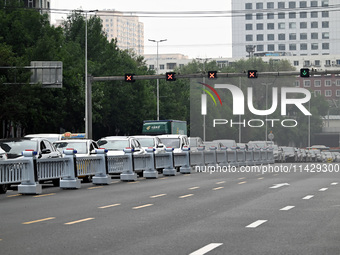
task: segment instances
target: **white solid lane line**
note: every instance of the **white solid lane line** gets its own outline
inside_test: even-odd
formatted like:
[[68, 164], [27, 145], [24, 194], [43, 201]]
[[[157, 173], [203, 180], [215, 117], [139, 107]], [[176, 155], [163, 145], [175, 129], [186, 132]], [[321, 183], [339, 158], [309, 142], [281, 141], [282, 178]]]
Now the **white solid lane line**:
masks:
[[286, 206], [286, 207], [279, 209], [282, 211], [287, 211], [292, 209], [296, 206]]
[[308, 200], [314, 197], [314, 195], [308, 195], [304, 197], [301, 199]]
[[224, 243], [213, 243], [209, 244], [192, 253], [188, 254], [191, 255], [201, 255], [205, 254], [218, 247], [222, 245]]
[[252, 223], [245, 227], [248, 228], [255, 228], [261, 225], [266, 222], [268, 221], [266, 220], [260, 220], [256, 221]]

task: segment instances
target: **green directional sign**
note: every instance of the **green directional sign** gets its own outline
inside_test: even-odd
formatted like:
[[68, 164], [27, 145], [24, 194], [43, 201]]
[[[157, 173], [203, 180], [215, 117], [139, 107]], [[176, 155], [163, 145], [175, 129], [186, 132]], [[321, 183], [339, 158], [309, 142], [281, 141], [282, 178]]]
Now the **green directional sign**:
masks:
[[301, 77], [305, 78], [310, 76], [310, 70], [307, 68], [304, 68], [300, 69], [300, 77]]

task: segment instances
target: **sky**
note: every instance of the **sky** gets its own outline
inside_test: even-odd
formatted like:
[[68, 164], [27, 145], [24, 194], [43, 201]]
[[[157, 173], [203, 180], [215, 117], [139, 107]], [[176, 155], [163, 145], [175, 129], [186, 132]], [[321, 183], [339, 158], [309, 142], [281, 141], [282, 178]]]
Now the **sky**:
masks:
[[[159, 54], [179, 53], [187, 56], [190, 58], [210, 58], [231, 57], [231, 18], [226, 16], [218, 17], [214, 14], [203, 17], [202, 13], [195, 17], [183, 18], [183, 14], [177, 12], [200, 11], [198, 12], [219, 11], [230, 11], [231, 7], [231, 0], [211, 0], [207, 1], [201, 0], [173, 0], [169, 1], [157, 0], [122, 0], [118, 1], [98, 0], [89, 0], [85, 1], [73, 0], [51, 0], [52, 18], [52, 24], [55, 19], [66, 18], [66, 13], [62, 16], [53, 13], [55, 9], [66, 9], [71, 11], [75, 9], [90, 10], [103, 10], [108, 9], [125, 12], [168, 12], [160, 17], [154, 17], [154, 14], [149, 17], [140, 17], [139, 21], [144, 23], [144, 54], [156, 54], [157, 50], [156, 43], [147, 41], [148, 39], [157, 40], [161, 40], [166, 39], [167, 41], [159, 43]], [[176, 12], [175, 17], [168, 18], [170, 12]]]

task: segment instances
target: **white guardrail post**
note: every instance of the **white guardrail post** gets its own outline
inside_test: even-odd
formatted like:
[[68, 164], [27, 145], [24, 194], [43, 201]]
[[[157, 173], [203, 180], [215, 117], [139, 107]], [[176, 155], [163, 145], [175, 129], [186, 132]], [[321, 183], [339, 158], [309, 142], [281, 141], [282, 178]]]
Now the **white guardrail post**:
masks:
[[111, 178], [109, 174], [108, 173], [107, 154], [106, 154], [108, 150], [101, 148], [95, 150], [96, 152], [96, 157], [100, 158], [100, 162], [95, 174], [92, 179], [92, 183], [98, 185], [109, 185], [111, 182]]
[[190, 156], [190, 147], [185, 146], [184, 148], [183, 146], [183, 153], [187, 154], [186, 155], [186, 156], [185, 160], [184, 165], [183, 164], [180, 168], [180, 173], [185, 174], [191, 174]]
[[137, 179], [137, 175], [134, 171], [134, 166], [133, 153], [133, 149], [131, 148], [125, 148], [124, 150], [125, 154], [128, 158], [128, 167], [124, 169], [122, 173], [120, 175], [120, 180], [123, 181], [136, 181]]
[[173, 152], [174, 148], [170, 147], [166, 147], [165, 150], [169, 157], [168, 164], [168, 166], [163, 169], [163, 175], [166, 176], [175, 176], [176, 174], [176, 169], [174, 167], [174, 159]]
[[148, 159], [147, 160], [146, 164], [146, 168], [143, 172], [143, 177], [147, 179], [158, 178], [158, 172], [155, 168], [155, 157], [154, 152], [156, 150], [152, 147], [150, 147], [146, 149], [146, 151], [150, 158]]
[[63, 189], [79, 189], [81, 186], [81, 180], [78, 179], [77, 172], [76, 160], [75, 155], [77, 152], [76, 150], [69, 148], [67, 148], [67, 149], [63, 151], [64, 155], [64, 159], [65, 158], [69, 160], [66, 162], [64, 177], [60, 180], [60, 188]]
[[27, 175], [28, 179], [27, 181], [23, 181], [19, 186], [18, 184], [18, 193], [23, 194], [41, 194], [42, 192], [42, 186], [38, 181], [37, 165], [35, 155], [37, 155], [37, 152], [32, 150], [27, 150], [22, 152], [22, 154], [25, 158], [29, 160], [29, 162], [27, 165], [27, 171], [28, 171]]

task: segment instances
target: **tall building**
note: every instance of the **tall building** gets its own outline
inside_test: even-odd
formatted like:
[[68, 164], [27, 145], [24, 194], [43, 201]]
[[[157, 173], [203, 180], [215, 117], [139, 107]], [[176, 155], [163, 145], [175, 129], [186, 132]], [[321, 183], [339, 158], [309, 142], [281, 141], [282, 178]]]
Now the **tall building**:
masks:
[[122, 13], [114, 10], [108, 10], [104, 11], [99, 11], [95, 14], [102, 19], [103, 29], [106, 33], [108, 40], [111, 41], [111, 39], [117, 39], [117, 45], [120, 49], [125, 50], [125, 49], [132, 50], [138, 55], [144, 55], [144, 24], [139, 21], [138, 17], [134, 16], [126, 16]]
[[232, 22], [232, 51], [233, 57], [245, 57], [252, 54], [260, 56], [270, 55], [269, 54], [298, 56], [317, 55], [340, 55], [340, 49], [338, 45], [340, 41], [340, 15], [339, 0], [265, 0], [261, 1], [257, 0], [232, 0], [232, 9], [233, 13]]

